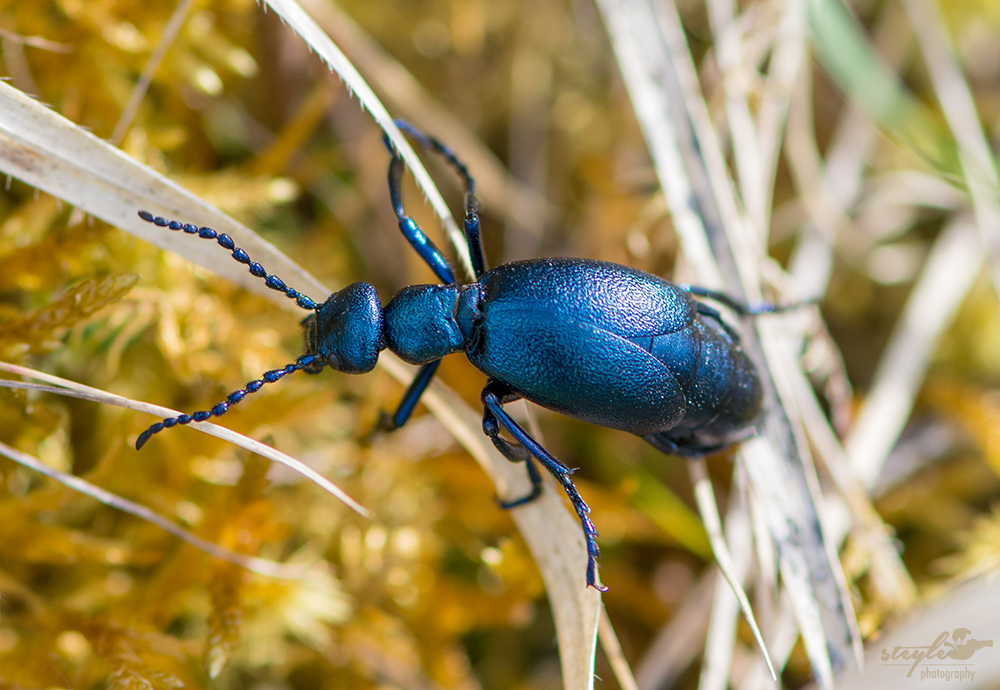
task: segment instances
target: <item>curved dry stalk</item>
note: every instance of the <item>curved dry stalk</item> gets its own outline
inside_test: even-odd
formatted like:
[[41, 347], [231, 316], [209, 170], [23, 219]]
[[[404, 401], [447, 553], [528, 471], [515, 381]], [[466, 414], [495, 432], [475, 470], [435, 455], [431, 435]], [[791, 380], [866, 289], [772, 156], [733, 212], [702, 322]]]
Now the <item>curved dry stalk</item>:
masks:
[[[35, 457], [0, 442], [0, 454], [22, 466], [52, 479], [77, 492], [157, 526], [206, 554], [268, 577], [287, 579], [302, 579], [308, 575], [308, 568], [300, 565], [291, 565], [253, 556], [237, 553], [204, 539], [177, 525], [166, 517], [142, 505], [103, 489], [77, 476], [56, 470]], [[24, 388], [89, 399], [89, 396], [81, 395], [77, 396], [75, 392], [55, 387], [35, 386], [28, 384], [21, 384]], [[0, 387], [20, 387], [8, 385], [16, 382], [0, 381]]]
[[[741, 582], [746, 575], [751, 555], [749, 530], [734, 542], [741, 545], [738, 559], [733, 558], [724, 535], [712, 486], [704, 459], [694, 459], [688, 463], [697, 505], [711, 543], [716, 562], [748, 623], [773, 679], [777, 682], [777, 676], [764, 640]], [[730, 616], [719, 605], [718, 588], [712, 615], [713, 621], [720, 621], [721, 625], [709, 625], [710, 632], [706, 652], [706, 672], [702, 675], [703, 688], [719, 687], [724, 689], [728, 681], [728, 670], [735, 633], [735, 609]], [[749, 526], [748, 521], [743, 520], [744, 525]]]
[[[540, 499], [509, 511], [541, 571], [555, 619], [565, 688], [592, 688], [601, 602], [600, 593], [586, 585], [587, 550], [579, 522], [567, 509], [560, 491], [553, 490], [546, 475], [546, 488]], [[523, 467], [506, 461], [481, 432], [482, 415], [436, 379], [421, 400], [459, 442], [480, 464], [496, 485], [500, 496], [524, 495], [531, 489]], [[383, 355], [379, 362], [398, 380], [405, 381], [412, 375], [412, 369], [397, 358]]]
[[605, 607], [601, 607], [599, 627], [599, 639], [620, 687], [624, 690], [640, 690], [626, 659]]
[[[338, 487], [306, 464], [267, 445], [223, 427], [207, 422], [192, 422], [190, 427], [230, 442], [252, 452], [284, 465], [308, 479], [362, 516], [370, 517], [369, 511], [358, 503]], [[177, 411], [105, 392], [88, 386], [16, 365], [0, 362], [0, 370], [52, 384], [47, 390], [58, 394], [121, 407], [151, 414], [160, 418], [178, 416]], [[15, 382], [0, 380], [0, 387], [18, 387]]]
[[464, 237], [439, 191], [406, 139], [397, 128], [392, 117], [358, 71], [336, 45], [295, 0], [264, 0], [267, 6], [275, 11], [335, 73], [341, 77], [350, 91], [358, 97], [360, 103], [372, 116], [389, 138], [412, 172], [435, 212], [441, 220], [468, 275], [474, 274]]
[[869, 491], [874, 485], [911, 412], [917, 392], [924, 382], [934, 349], [983, 267], [985, 260], [972, 219], [967, 216], [954, 220], [936, 240], [920, 277], [910, 294], [903, 312], [881, 359], [870, 389], [844, 445], [855, 475]]
[[[724, 285], [727, 291], [739, 297], [759, 298], [759, 264], [765, 255], [760, 233], [754, 233], [740, 207], [708, 114], [675, 7], [638, 0], [601, 0], [600, 5], [612, 37], [612, 41], [687, 256], [694, 265], [700, 281], [713, 286]], [[775, 327], [762, 318], [756, 323], [760, 341], [750, 333], [743, 345], [760, 362], [766, 356], [771, 376], [766, 377], [769, 402], [762, 437], [744, 444], [741, 451], [755, 498], [760, 501], [770, 534], [777, 543], [782, 580], [794, 600], [797, 618], [814, 671], [826, 687], [832, 684], [833, 668], [843, 666], [851, 656], [860, 658], [861, 649], [851, 604], [835, 553], [825, 538], [819, 516], [819, 491], [808, 451], [798, 427], [790, 422], [785, 412], [790, 397], [782, 369], [796, 360], [786, 358]]]

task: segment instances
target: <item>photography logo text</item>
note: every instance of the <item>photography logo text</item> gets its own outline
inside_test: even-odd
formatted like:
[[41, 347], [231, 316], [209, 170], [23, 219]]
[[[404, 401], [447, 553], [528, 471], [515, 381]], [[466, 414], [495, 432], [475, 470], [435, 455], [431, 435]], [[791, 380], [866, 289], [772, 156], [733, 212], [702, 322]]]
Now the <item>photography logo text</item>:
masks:
[[986, 647], [993, 647], [993, 640], [978, 640], [971, 636], [971, 631], [965, 628], [957, 628], [952, 633], [942, 632], [930, 645], [916, 646], [897, 646], [891, 649], [883, 648], [881, 652], [882, 666], [902, 666], [908, 668], [907, 677], [912, 676], [919, 666], [919, 676], [921, 680], [931, 679], [944, 680], [973, 680], [975, 675], [974, 664], [966, 662], [979, 650]]

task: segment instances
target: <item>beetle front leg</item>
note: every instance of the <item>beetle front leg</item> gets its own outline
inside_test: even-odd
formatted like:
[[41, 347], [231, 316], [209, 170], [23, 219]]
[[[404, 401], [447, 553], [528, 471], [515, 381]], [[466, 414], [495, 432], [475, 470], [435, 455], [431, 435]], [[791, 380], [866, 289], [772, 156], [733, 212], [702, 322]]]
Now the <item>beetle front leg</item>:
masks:
[[[562, 486], [582, 524], [588, 555], [587, 584], [600, 591], [608, 590], [597, 582], [596, 569], [599, 552], [596, 529], [589, 516], [590, 508], [583, 500], [571, 478], [574, 470], [565, 466], [540, 445], [503, 410], [503, 405], [520, 397], [506, 385], [491, 379], [481, 394], [484, 406], [483, 429], [503, 455], [513, 462], [526, 462], [533, 487], [532, 492], [526, 496], [508, 503], [505, 507], [512, 507], [530, 502], [540, 495], [542, 488], [541, 478], [531, 459], [536, 458]], [[499, 436], [501, 426], [517, 443], [510, 443]]]
[[420, 399], [433, 378], [442, 360], [435, 360], [422, 366], [407, 389], [391, 418], [383, 412], [379, 421], [378, 429], [387, 432], [394, 431], [407, 423]]
[[[479, 203], [476, 194], [475, 182], [467, 167], [450, 148], [434, 137], [426, 135], [409, 122], [400, 119], [394, 121], [399, 130], [413, 137], [424, 147], [442, 156], [455, 170], [463, 180], [465, 189], [465, 212], [463, 222], [463, 228], [474, 275], [477, 281], [487, 270], [480, 229], [480, 220], [478, 215]], [[384, 135], [383, 139], [392, 154], [397, 155], [388, 136]]]

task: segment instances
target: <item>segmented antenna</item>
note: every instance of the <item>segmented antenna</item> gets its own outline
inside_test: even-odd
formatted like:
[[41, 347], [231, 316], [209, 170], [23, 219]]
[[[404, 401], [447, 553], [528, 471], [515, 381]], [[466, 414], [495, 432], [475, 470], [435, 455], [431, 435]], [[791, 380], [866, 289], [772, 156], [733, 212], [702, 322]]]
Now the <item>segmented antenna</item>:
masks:
[[[256, 392], [266, 384], [275, 382], [294, 371], [305, 370], [314, 373], [322, 369], [327, 363], [316, 354], [305, 354], [283, 368], [266, 372], [261, 378], [247, 383], [245, 387], [229, 394], [226, 399], [207, 410], [165, 419], [152, 425], [140, 434], [134, 447], [138, 450], [155, 434], [168, 428], [203, 421], [225, 414], [231, 406], [240, 402], [248, 395]], [[231, 256], [238, 262], [248, 266], [249, 272], [254, 276], [263, 279], [267, 287], [283, 293], [300, 307], [310, 311], [317, 311], [320, 305], [307, 296], [288, 286], [277, 276], [268, 274], [261, 264], [254, 262], [242, 248], [237, 247], [229, 235], [204, 226], [198, 226], [164, 218], [143, 210], [137, 213], [141, 219], [157, 226], [198, 236], [203, 239], [216, 240], [221, 247], [231, 252]]]
[[281, 279], [274, 275], [269, 275], [260, 263], [254, 262], [242, 248], [236, 247], [233, 239], [226, 233], [219, 233], [215, 230], [205, 226], [199, 227], [195, 225], [167, 219], [144, 210], [140, 210], [137, 215], [143, 220], [159, 227], [163, 227], [176, 231], [182, 230], [186, 233], [198, 236], [203, 239], [216, 240], [219, 245], [225, 249], [231, 251], [231, 255], [237, 262], [247, 265], [250, 273], [255, 277], [263, 278], [267, 287], [283, 293], [288, 297], [295, 300], [297, 305], [303, 309], [315, 311], [320, 305], [307, 296], [286, 285]]
[[326, 363], [317, 355], [307, 354], [299, 357], [295, 363], [289, 364], [283, 368], [266, 372], [261, 378], [247, 383], [245, 387], [229, 394], [225, 401], [220, 402], [207, 411], [198, 411], [191, 414], [183, 414], [179, 416], [165, 419], [152, 425], [140, 434], [135, 445], [136, 449], [140, 450], [143, 446], [154, 434], [177, 425], [186, 425], [192, 422], [202, 422], [214, 417], [222, 416], [234, 405], [243, 400], [247, 395], [257, 392], [266, 384], [276, 382], [288, 374], [304, 369], [315, 372]]

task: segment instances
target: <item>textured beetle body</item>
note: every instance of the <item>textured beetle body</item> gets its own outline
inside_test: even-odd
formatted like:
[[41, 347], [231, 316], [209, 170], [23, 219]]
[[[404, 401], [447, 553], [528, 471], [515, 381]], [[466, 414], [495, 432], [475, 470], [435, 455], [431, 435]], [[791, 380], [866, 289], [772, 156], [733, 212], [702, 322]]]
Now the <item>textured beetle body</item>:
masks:
[[559, 462], [510, 417], [502, 406], [520, 397], [584, 421], [637, 434], [662, 451], [697, 457], [716, 452], [752, 436], [763, 400], [756, 369], [739, 345], [739, 338], [716, 310], [691, 296], [695, 294], [726, 305], [743, 315], [773, 310], [772, 306], [752, 308], [715, 291], [677, 285], [625, 266], [594, 260], [555, 258], [512, 262], [487, 271], [480, 235], [474, 182], [464, 165], [444, 145], [404, 123], [396, 123], [425, 146], [442, 155], [464, 179], [466, 185], [464, 232], [476, 281], [460, 286], [448, 261], [404, 211], [400, 193], [403, 162], [390, 145], [389, 187], [391, 203], [404, 237], [437, 275], [441, 284], [406, 286], [383, 308], [373, 285], [357, 282], [333, 294], [321, 304], [291, 288], [251, 259], [224, 233], [140, 212], [145, 221], [216, 241], [252, 273], [311, 313], [303, 322], [306, 352], [294, 362], [252, 381], [209, 410], [169, 418], [150, 426], [136, 441], [137, 449], [162, 430], [219, 416], [248, 395], [294, 371], [320, 372], [325, 366], [354, 375], [372, 370], [384, 348], [421, 367], [385, 428], [405, 425], [445, 355], [462, 352], [489, 379], [482, 393], [484, 431], [505, 458], [525, 463], [533, 489], [528, 495], [501, 503], [507, 509], [525, 504], [541, 495], [542, 481], [536, 462], [561, 484], [582, 523], [588, 553], [587, 583], [597, 588], [597, 535], [586, 505], [571, 479], [572, 469]]
[[[701, 455], [744, 440], [761, 407], [761, 389], [753, 365], [722, 324], [699, 314], [700, 304], [678, 286], [647, 273], [609, 262], [555, 257], [508, 263], [485, 272], [476, 283], [465, 285], [418, 285], [405, 288], [386, 306], [383, 320], [368, 320], [370, 331], [384, 323], [383, 345], [413, 364], [426, 364], [460, 351], [485, 375], [508, 386], [515, 394], [561, 414], [639, 435], [661, 449], [687, 455]], [[359, 330], [351, 321], [344, 321], [315, 331], [351, 344], [358, 338], [344, 339], [342, 334]], [[331, 343], [313, 338], [306, 350], [342, 362]], [[330, 298], [343, 301], [338, 295], [361, 292], [358, 283]], [[361, 310], [367, 317], [375, 311], [370, 303]], [[318, 312], [320, 320], [328, 309], [324, 306]]]
[[481, 294], [475, 328], [464, 348], [471, 362], [486, 375], [507, 384], [525, 398], [554, 411], [595, 424], [674, 442], [679, 453], [730, 444], [742, 438], [760, 410], [760, 387], [752, 364], [724, 330], [699, 316], [693, 299], [678, 286], [635, 269], [599, 261], [575, 259], [543, 259], [504, 264], [484, 274], [477, 285]]

